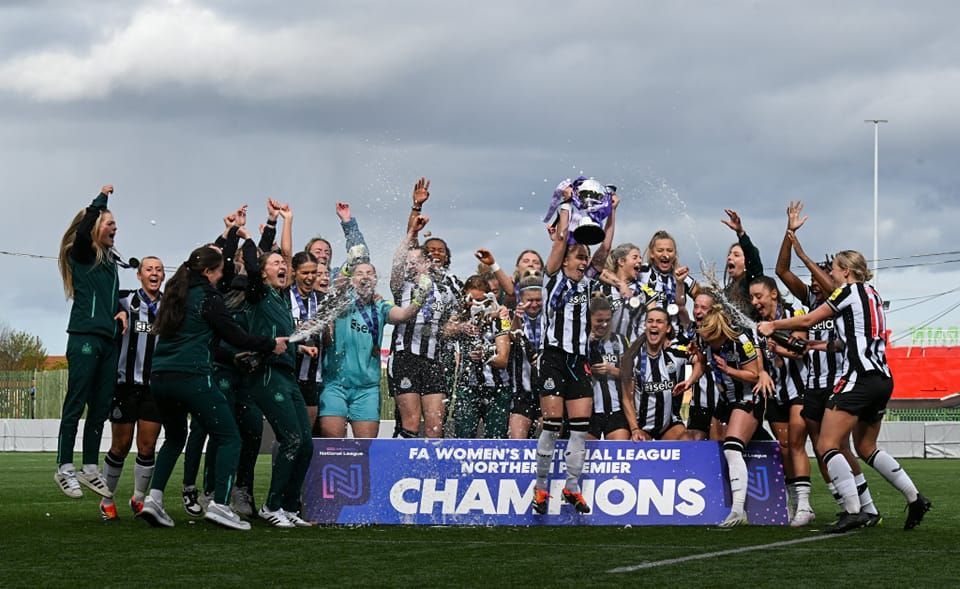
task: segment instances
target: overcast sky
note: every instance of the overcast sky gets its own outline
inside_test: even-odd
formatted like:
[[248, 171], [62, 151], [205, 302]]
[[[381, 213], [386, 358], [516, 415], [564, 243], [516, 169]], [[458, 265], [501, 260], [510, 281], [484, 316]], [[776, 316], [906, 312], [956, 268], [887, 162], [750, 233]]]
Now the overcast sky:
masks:
[[[623, 202], [616, 240], [645, 244], [654, 230], [665, 227], [677, 236], [683, 263], [698, 268], [698, 243], [706, 262], [721, 262], [734, 235], [719, 222], [724, 207], [737, 209], [771, 271], [783, 233], [787, 200], [803, 199], [811, 219], [799, 234], [811, 256], [852, 247], [872, 257], [873, 128], [864, 118], [890, 119], [881, 129], [880, 258], [958, 251], [960, 189], [957, 172], [960, 90], [959, 6], [952, 2], [904, 3], [857, 1], [840, 3], [752, 2], [237, 2], [118, 2], [5, 2], [0, 7], [0, 155], [6, 210], [0, 250], [55, 255], [63, 228], [106, 182], [117, 186], [111, 206], [118, 220], [117, 247], [126, 256], [159, 255], [171, 267], [222, 229], [221, 216], [242, 203], [251, 204], [251, 221], [263, 218], [267, 195], [292, 204], [297, 244], [318, 233], [335, 239], [335, 261], [344, 258], [333, 202], [349, 200], [384, 276], [409, 208], [410, 187], [421, 174], [433, 179], [429, 229], [451, 242], [457, 274], [471, 274], [473, 249], [490, 246], [505, 268], [526, 247], [547, 251], [541, 219], [556, 182], [581, 172], [620, 186]], [[0, 322], [40, 335], [52, 355], [64, 352], [68, 309], [53, 261], [0, 255]], [[888, 322], [898, 334], [960, 300], [957, 292], [905, 309], [908, 299], [960, 286], [960, 263], [881, 271], [879, 289], [893, 306]], [[881, 262], [894, 265], [956, 261], [956, 254]], [[958, 325], [958, 311], [935, 321], [936, 325]], [[136, 277], [127, 270], [121, 282], [132, 287]]]

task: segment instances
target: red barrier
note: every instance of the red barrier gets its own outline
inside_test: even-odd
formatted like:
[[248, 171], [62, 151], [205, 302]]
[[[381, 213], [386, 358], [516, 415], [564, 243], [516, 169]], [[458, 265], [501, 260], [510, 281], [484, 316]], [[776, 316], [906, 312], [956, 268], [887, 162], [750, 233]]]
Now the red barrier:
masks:
[[960, 392], [960, 347], [886, 347], [887, 359], [894, 377], [894, 387], [893, 398], [902, 399], [938, 399]]

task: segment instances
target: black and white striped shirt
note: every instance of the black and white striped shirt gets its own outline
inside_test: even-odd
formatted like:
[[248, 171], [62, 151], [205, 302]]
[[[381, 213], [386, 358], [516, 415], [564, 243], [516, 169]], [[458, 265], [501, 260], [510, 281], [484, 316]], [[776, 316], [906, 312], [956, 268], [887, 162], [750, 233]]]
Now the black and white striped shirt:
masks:
[[[317, 335], [305, 344], [318, 347], [318, 358], [313, 358], [306, 354], [297, 354], [297, 363], [294, 371], [299, 381], [306, 382], [314, 381], [318, 383], [322, 383], [322, 370], [318, 368], [323, 364], [323, 342], [322, 335]], [[299, 327], [301, 323], [316, 316], [320, 302], [317, 291], [312, 291], [304, 298], [300, 293], [296, 286], [290, 286], [288, 295], [290, 299], [291, 313], [294, 321], [295, 327]]]
[[512, 372], [511, 379], [516, 393], [534, 393], [533, 384], [536, 378], [537, 358], [540, 352], [543, 329], [543, 313], [534, 318], [524, 315], [522, 327], [523, 334], [515, 339], [515, 343], [511, 348], [511, 362]]
[[[832, 388], [843, 367], [844, 357], [842, 352], [835, 352], [815, 350], [810, 349], [806, 354], [807, 372], [806, 388], [807, 390]], [[837, 339], [836, 322], [836, 317], [830, 317], [810, 327], [808, 334], [808, 340], [813, 341], [833, 342]], [[807, 294], [807, 306], [811, 309], [818, 307], [816, 296], [808, 287]]]
[[[487, 361], [495, 351], [496, 340], [500, 330], [500, 323], [498, 317], [484, 321], [480, 326], [481, 331], [479, 336], [465, 340], [461, 346], [461, 362], [462, 370], [467, 378], [467, 384], [473, 387], [480, 386], [500, 389], [512, 387], [510, 370], [506, 369], [493, 368]], [[485, 351], [480, 362], [469, 359], [469, 352], [482, 347]]]
[[672, 348], [665, 348], [655, 357], [648, 356], [647, 345], [642, 345], [634, 361], [634, 398], [638, 424], [641, 429], [653, 435], [663, 434], [672, 423], [679, 422], [679, 406], [672, 393], [675, 386], [684, 380], [687, 361], [686, 352]]
[[[594, 412], [608, 415], [621, 410], [621, 396], [620, 379], [609, 375], [603, 376], [594, 374], [592, 378], [594, 397]], [[608, 363], [620, 368], [621, 358], [628, 346], [627, 340], [623, 335], [612, 333], [607, 338], [597, 341], [591, 341], [589, 345], [590, 352], [588, 359], [590, 364]]]
[[[391, 340], [391, 351], [403, 351], [435, 361], [442, 347], [441, 334], [442, 328], [458, 304], [462, 286], [454, 275], [445, 274], [443, 278], [435, 281], [422, 306], [419, 310], [414, 320], [396, 325]], [[416, 284], [411, 281], [405, 281], [398, 291], [392, 292], [397, 306], [406, 306], [411, 303]]]
[[128, 330], [121, 336], [118, 363], [117, 384], [149, 385], [149, 377], [156, 336], [153, 332], [152, 325], [155, 320], [160, 302], [159, 297], [156, 302], [151, 301], [143, 289], [138, 289], [127, 294], [121, 293], [120, 304], [127, 315]]
[[740, 333], [735, 341], [726, 340], [718, 351], [713, 350], [711, 346], [705, 343], [702, 348], [706, 361], [706, 369], [712, 371], [712, 379], [719, 392], [727, 402], [732, 404], [753, 402], [754, 396], [751, 385], [722, 372], [717, 368], [716, 356], [721, 356], [731, 368], [740, 369], [747, 364], [757, 359], [757, 349], [752, 337], [746, 333]]
[[[776, 386], [775, 394], [767, 398], [781, 406], [787, 406], [795, 399], [802, 399], [804, 394], [807, 375], [807, 369], [805, 359], [797, 359], [778, 356], [767, 348], [767, 338], [757, 334], [757, 339], [760, 347], [764, 352], [764, 367]], [[774, 319], [789, 318], [805, 314], [805, 310], [801, 308], [795, 308], [788, 303], [779, 304]]]
[[542, 346], [559, 348], [567, 353], [586, 356], [590, 323], [589, 301], [591, 288], [597, 273], [591, 266], [580, 281], [576, 282], [564, 275], [562, 271], [548, 276], [544, 291], [545, 297], [544, 301], [545, 335]]
[[[644, 332], [643, 317], [644, 313], [643, 296], [633, 299], [633, 297], [624, 297], [619, 288], [606, 284], [600, 284], [598, 290], [604, 294], [610, 301], [612, 309], [611, 326], [611, 332], [623, 336], [631, 343]], [[636, 284], [630, 284], [631, 289], [637, 288]]]
[[873, 371], [878, 371], [890, 378], [890, 374], [885, 355], [885, 335], [886, 325], [882, 299], [871, 285], [862, 283], [845, 284], [833, 292], [826, 302], [838, 315], [837, 327], [838, 337], [845, 346], [845, 367], [842, 377], [836, 384], [835, 393], [850, 391], [854, 387], [858, 376]]
[[[645, 286], [644, 290], [648, 295], [648, 306], [651, 302], [656, 301], [656, 306], [666, 309], [672, 304], [677, 304], [677, 283], [676, 276], [672, 273], [662, 273], [655, 266], [643, 263], [637, 277], [635, 291]], [[688, 275], [683, 280], [684, 291], [688, 296], [695, 284], [694, 278]], [[679, 314], [670, 315], [670, 322], [675, 334], [680, 332], [680, 325]]]

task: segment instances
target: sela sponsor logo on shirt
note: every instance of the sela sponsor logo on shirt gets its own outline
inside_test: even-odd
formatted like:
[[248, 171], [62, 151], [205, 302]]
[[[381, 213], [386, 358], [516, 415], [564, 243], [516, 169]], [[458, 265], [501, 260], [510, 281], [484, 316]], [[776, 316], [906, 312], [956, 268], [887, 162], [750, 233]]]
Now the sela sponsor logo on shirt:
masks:
[[811, 327], [811, 331], [827, 331], [835, 329], [835, 318], [828, 318], [818, 323]]
[[138, 320], [134, 322], [134, 328], [135, 332], [140, 333], [150, 333], [152, 327], [150, 323], [143, 321]]
[[569, 303], [573, 305], [577, 305], [586, 303], [588, 298], [588, 293], [582, 292], [572, 296], [569, 300]]
[[359, 322], [355, 319], [351, 319], [351, 329], [364, 333], [369, 333], [369, 329], [366, 325]]
[[644, 391], [648, 393], [654, 393], [666, 391], [672, 391], [674, 385], [672, 381], [662, 381], [658, 382], [644, 382]]

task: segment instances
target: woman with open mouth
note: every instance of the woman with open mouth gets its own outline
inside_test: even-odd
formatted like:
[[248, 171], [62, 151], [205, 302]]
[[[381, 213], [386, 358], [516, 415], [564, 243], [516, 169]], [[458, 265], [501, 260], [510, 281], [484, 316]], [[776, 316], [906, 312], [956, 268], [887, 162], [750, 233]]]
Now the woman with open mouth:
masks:
[[437, 238], [427, 239], [421, 248], [418, 236], [428, 222], [430, 217], [420, 214], [429, 197], [430, 180], [421, 177], [413, 187], [407, 239], [396, 252], [390, 279], [390, 289], [397, 304], [404, 306], [411, 304], [421, 276], [427, 274], [432, 278], [431, 287], [413, 321], [400, 323], [394, 330], [390, 342], [391, 355], [388, 364], [388, 385], [397, 407], [397, 436], [408, 438], [419, 438], [422, 419], [425, 438], [442, 438], [444, 433], [445, 403], [449, 389], [445, 365], [449, 359], [443, 329], [459, 302], [461, 285], [458, 279], [448, 272], [450, 264], [450, 252], [445, 241]]
[[662, 440], [680, 440], [685, 438], [685, 428], [679, 414], [680, 402], [683, 393], [697, 382], [702, 374], [702, 366], [697, 355], [693, 355], [691, 376], [685, 379], [685, 368], [688, 363], [687, 350], [681, 347], [667, 347], [671, 337], [670, 315], [664, 309], [657, 307], [646, 312], [644, 336], [632, 345], [624, 357], [622, 368], [624, 410], [630, 429], [630, 439], [637, 441]]
[[701, 364], [704, 368], [700, 378], [694, 385], [690, 400], [688, 420], [686, 426], [686, 439], [693, 441], [700, 441], [708, 439], [722, 441], [725, 436], [725, 423], [729, 420], [725, 398], [721, 397], [718, 387], [714, 380], [713, 371], [706, 369], [706, 363], [699, 349], [696, 331], [705, 317], [718, 302], [715, 294], [710, 289], [701, 289], [694, 298], [693, 311], [692, 335], [685, 335], [683, 339], [688, 351], [700, 355]]
[[511, 359], [513, 391], [508, 422], [508, 434], [510, 439], [529, 439], [535, 423], [539, 421], [541, 415], [538, 395], [534, 387], [537, 377], [537, 368], [543, 331], [543, 275], [537, 270], [526, 270], [524, 275], [517, 284], [519, 302], [515, 310], [512, 331], [514, 335], [511, 347]]
[[[545, 266], [547, 279], [545, 291], [544, 330], [539, 374], [536, 385], [540, 395], [543, 424], [537, 447], [537, 475], [532, 510], [541, 515], [548, 513], [548, 479], [556, 442], [560, 432], [565, 410], [569, 420], [570, 437], [565, 454], [566, 480], [561, 497], [580, 513], [589, 513], [590, 509], [580, 492], [579, 481], [585, 458], [585, 443], [592, 411], [593, 392], [589, 372], [588, 348], [590, 319], [589, 299], [595, 279], [602, 271], [613, 240], [618, 199], [614, 195], [611, 215], [606, 220], [605, 237], [591, 261], [589, 247], [581, 244], [568, 244], [569, 207], [561, 210], [556, 230], [552, 232], [553, 244]], [[563, 193], [568, 202], [574, 194], [569, 186]]]
[[499, 305], [485, 278], [476, 274], [466, 280], [463, 287], [464, 303], [445, 328], [445, 335], [455, 341], [460, 351], [457, 384], [454, 394], [453, 412], [456, 438], [478, 438], [480, 422], [483, 421], [483, 437], [489, 439], [503, 439], [507, 434], [510, 394], [512, 386], [508, 365], [511, 346], [509, 309]]
[[590, 303], [590, 320], [591, 326], [588, 356], [593, 383], [593, 412], [591, 416], [588, 439], [628, 440], [630, 436], [630, 430], [621, 401], [622, 396], [621, 379], [621, 358], [627, 350], [628, 344], [626, 337], [611, 330], [611, 322], [613, 314], [611, 301], [600, 291], [593, 291]]
[[853, 472], [840, 451], [840, 443], [852, 434], [857, 453], [895, 488], [902, 493], [907, 502], [907, 518], [903, 528], [908, 530], [917, 527], [932, 504], [921, 494], [907, 473], [895, 459], [876, 445], [886, 407], [893, 390], [893, 381], [885, 355], [886, 322], [883, 301], [869, 281], [873, 277], [861, 253], [845, 249], [834, 256], [831, 271], [833, 282], [840, 285], [821, 306], [804, 315], [759, 323], [757, 329], [761, 335], [770, 336], [777, 330], [807, 329], [828, 318], [838, 318], [838, 336], [844, 345], [845, 365], [827, 402], [816, 450], [825, 464], [837, 491], [844, 500], [844, 512], [838, 520], [826, 528], [826, 532], [839, 533], [868, 525], [871, 519], [870, 514], [863, 510]]
[[738, 241], [729, 247], [724, 270], [724, 296], [738, 311], [749, 317], [753, 317], [754, 311], [750, 303], [749, 287], [750, 281], [759, 276], [763, 275], [763, 267], [758, 248], [754, 245], [744, 229], [740, 216], [736, 211], [724, 209], [729, 218], [721, 221], [737, 234]]
[[[766, 416], [771, 429], [780, 444], [783, 459], [788, 495], [788, 516], [791, 527], [800, 527], [808, 524], [816, 518], [809, 501], [810, 490], [810, 463], [806, 451], [806, 425], [801, 414], [807, 371], [803, 353], [797, 353], [779, 344], [771, 338], [760, 335], [758, 339], [760, 348], [764, 352], [766, 369], [776, 384], [776, 392], [767, 399]], [[782, 300], [779, 289], [772, 277], [762, 276], [751, 281], [750, 292], [753, 306], [762, 320], [769, 321], [803, 315], [805, 311]], [[808, 332], [800, 330], [789, 335], [805, 347]]]
[[715, 303], [701, 320], [698, 332], [700, 343], [697, 347], [704, 356], [704, 370], [712, 370], [714, 383], [730, 408], [730, 415], [723, 444], [723, 451], [728, 467], [728, 474], [732, 497], [731, 512], [719, 526], [731, 527], [748, 523], [744, 507], [747, 488], [747, 470], [743, 455], [746, 444], [753, 436], [760, 424], [764, 413], [764, 395], [773, 391], [773, 382], [763, 369], [753, 339], [749, 333], [736, 329], [721, 304]]
[[647, 261], [641, 266], [637, 279], [638, 284], [646, 287], [645, 291], [655, 293], [646, 304], [646, 308], [660, 307], [668, 312], [674, 335], [681, 334], [681, 327], [690, 323], [686, 306], [687, 296], [695, 297], [700, 288], [690, 274], [689, 267], [679, 265], [676, 241], [666, 230], [658, 230], [652, 235], [647, 248]]
[[[105, 185], [90, 205], [76, 215], [61, 239], [58, 263], [66, 297], [73, 300], [67, 331], [69, 335], [66, 354], [69, 366], [68, 383], [60, 423], [55, 481], [62, 492], [70, 498], [82, 498], [81, 484], [106, 499], [113, 496], [99, 467], [99, 451], [104, 424], [108, 416], [116, 380], [117, 362], [117, 321], [122, 322], [122, 331], [126, 332], [126, 313], [119, 307], [119, 281], [113, 248], [117, 225], [112, 214], [107, 208], [108, 197], [113, 193], [113, 185]], [[73, 462], [74, 445], [80, 417], [87, 410], [83, 436], [82, 468], [78, 473]]]
[[[263, 413], [276, 435], [279, 444], [272, 468], [271, 483], [267, 497], [259, 511], [259, 516], [274, 526], [283, 528], [312, 525], [298, 516], [301, 509], [301, 488], [312, 457], [312, 428], [308, 418], [305, 402], [296, 379], [297, 353], [318, 354], [316, 347], [291, 345], [283, 354], [271, 356], [251, 375], [248, 394]], [[283, 255], [269, 251], [258, 256], [258, 249], [248, 240], [243, 245], [242, 252], [247, 275], [246, 301], [250, 305], [248, 319], [251, 333], [272, 337], [289, 337], [295, 330], [291, 300], [284, 292], [288, 277], [288, 269]]]
[[638, 281], [638, 277], [642, 264], [641, 250], [633, 243], [623, 243], [614, 248], [607, 259], [606, 266], [601, 276], [599, 290], [609, 299], [611, 307], [611, 331], [626, 338], [630, 342], [634, 341], [643, 333], [643, 316], [646, 306], [646, 302], [654, 297], [655, 293]]

